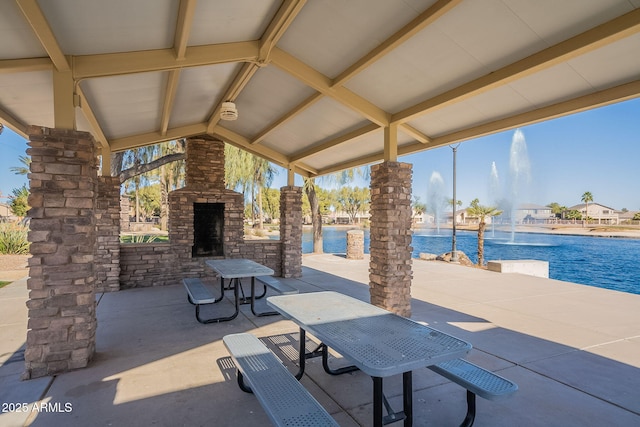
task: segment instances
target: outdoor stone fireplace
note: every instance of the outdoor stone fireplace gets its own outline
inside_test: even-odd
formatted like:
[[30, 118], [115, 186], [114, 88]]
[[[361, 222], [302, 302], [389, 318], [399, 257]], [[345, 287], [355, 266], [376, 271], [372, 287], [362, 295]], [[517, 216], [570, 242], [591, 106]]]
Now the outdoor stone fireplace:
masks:
[[190, 272], [203, 271], [205, 259], [220, 257], [232, 258], [241, 256], [240, 246], [244, 243], [243, 221], [244, 201], [243, 195], [225, 188], [224, 173], [224, 142], [204, 136], [189, 139], [186, 146], [186, 170], [185, 187], [169, 193], [169, 239], [172, 252], [177, 256], [179, 265]]
[[206, 260], [214, 258], [242, 258], [251, 259], [274, 270], [275, 276], [296, 277], [301, 276], [302, 244], [302, 214], [301, 207], [302, 191], [300, 187], [289, 186], [281, 188], [280, 207], [281, 213], [280, 240], [244, 240], [244, 195], [225, 188], [224, 173], [224, 142], [206, 135], [187, 139], [186, 147], [186, 180], [185, 187], [169, 193], [169, 243], [120, 244], [120, 271], [119, 280], [121, 289], [179, 284], [183, 277], [213, 278], [213, 271], [204, 264]]

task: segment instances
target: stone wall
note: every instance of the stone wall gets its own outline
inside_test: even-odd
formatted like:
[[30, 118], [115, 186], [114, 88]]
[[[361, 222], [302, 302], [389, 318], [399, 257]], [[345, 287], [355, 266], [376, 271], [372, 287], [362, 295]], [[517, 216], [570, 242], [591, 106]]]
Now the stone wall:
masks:
[[119, 279], [120, 271], [119, 259], [120, 255], [120, 182], [118, 177], [103, 177], [98, 177], [98, 196], [96, 202], [96, 221], [97, 243], [95, 265], [96, 283], [95, 288], [97, 292], [107, 292], [118, 291], [120, 287]]
[[41, 377], [87, 366], [95, 351], [96, 313], [94, 264], [96, 248], [96, 224], [95, 213], [97, 170], [95, 143], [90, 133], [31, 126], [26, 130], [30, 140], [27, 154], [31, 156], [29, 212], [31, 218], [29, 238], [32, 257], [29, 261], [29, 278], [26, 284], [29, 290], [27, 339], [25, 355], [25, 379]]
[[412, 214], [411, 203], [412, 173], [411, 164], [395, 162], [385, 162], [371, 167], [371, 218], [370, 241], [370, 287], [371, 303], [406, 317], [411, 317], [411, 296], [410, 291], [412, 276], [412, 259], [411, 234]]
[[[121, 244], [120, 261], [120, 283], [122, 289], [179, 284], [183, 277], [194, 277], [205, 278], [214, 276], [213, 271], [205, 265], [206, 258], [199, 258], [186, 264], [180, 263], [169, 243], [147, 243], [143, 244]], [[239, 257], [251, 259], [274, 270], [276, 276], [281, 275], [281, 243], [277, 241], [255, 240], [257, 241], [247, 241], [238, 245]]]
[[280, 238], [282, 245], [282, 277], [289, 278], [296, 278], [302, 276], [302, 188], [293, 186], [281, 187], [280, 202]]

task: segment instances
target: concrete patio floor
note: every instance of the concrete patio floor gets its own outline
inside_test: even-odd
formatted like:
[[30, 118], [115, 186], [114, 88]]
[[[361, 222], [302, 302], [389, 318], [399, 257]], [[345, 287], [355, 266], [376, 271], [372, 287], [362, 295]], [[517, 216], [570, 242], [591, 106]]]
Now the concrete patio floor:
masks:
[[[239, 317], [229, 323], [202, 325], [197, 322], [182, 285], [137, 289], [98, 295], [97, 353], [88, 368], [52, 377], [21, 381], [27, 322], [25, 278], [0, 289], [0, 396], [0, 426], [264, 426], [270, 423], [254, 396], [240, 391], [235, 380], [235, 370], [221, 341], [223, 335], [247, 331], [263, 339], [292, 369], [296, 354], [298, 329], [280, 316], [255, 318], [244, 305]], [[413, 260], [412, 318], [473, 343], [469, 359], [516, 382], [520, 389], [512, 398], [495, 402], [479, 399], [475, 426], [615, 426], [640, 425], [640, 296], [525, 275], [497, 273], [445, 263]], [[334, 377], [325, 374], [318, 359], [310, 360], [302, 382], [343, 427], [371, 425], [372, 381], [361, 372]], [[368, 301], [368, 260], [349, 260], [329, 254], [304, 256], [302, 279], [283, 279], [303, 292], [334, 290]], [[415, 426], [458, 426], [466, 410], [464, 390], [427, 369], [413, 372]], [[401, 378], [386, 380], [385, 391], [394, 407], [401, 408]], [[229, 300], [204, 310], [233, 311]]]

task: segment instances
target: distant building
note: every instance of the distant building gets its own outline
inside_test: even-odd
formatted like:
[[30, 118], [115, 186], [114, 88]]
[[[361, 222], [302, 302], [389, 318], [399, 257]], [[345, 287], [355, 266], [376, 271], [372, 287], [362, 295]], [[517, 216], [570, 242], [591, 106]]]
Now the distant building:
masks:
[[579, 204], [568, 208], [566, 212], [575, 210], [579, 211], [584, 219], [597, 220], [599, 224], [619, 224], [619, 214], [615, 209], [593, 202], [594, 203], [583, 204]]
[[5, 203], [0, 203], [0, 221], [11, 221], [19, 219], [12, 212], [9, 205]]

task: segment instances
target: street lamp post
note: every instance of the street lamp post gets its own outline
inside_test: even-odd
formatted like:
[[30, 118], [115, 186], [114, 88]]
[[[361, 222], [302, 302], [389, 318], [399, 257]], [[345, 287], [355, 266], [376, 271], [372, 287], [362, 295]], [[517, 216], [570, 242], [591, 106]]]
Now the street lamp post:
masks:
[[451, 262], [454, 263], [459, 262], [457, 254], [456, 245], [456, 208], [457, 204], [456, 191], [456, 159], [457, 149], [460, 144], [450, 146], [453, 152], [453, 188], [452, 219], [453, 223], [452, 230], [452, 239]]

